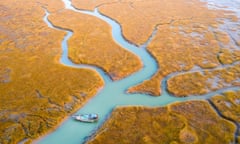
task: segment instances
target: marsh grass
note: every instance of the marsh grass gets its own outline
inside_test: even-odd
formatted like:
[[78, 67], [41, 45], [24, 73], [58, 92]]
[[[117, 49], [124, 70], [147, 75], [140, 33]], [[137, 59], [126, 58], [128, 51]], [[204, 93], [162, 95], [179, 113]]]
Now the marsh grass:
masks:
[[234, 141], [234, 133], [236, 128], [234, 124], [221, 118], [217, 114], [212, 108], [206, 101], [190, 101], [188, 102], [177, 103], [164, 107], [153, 108], [141, 107], [121, 107], [117, 108], [112, 112], [111, 116], [97, 132], [87, 143], [91, 144], [110, 143], [137, 143], [141, 144], [146, 143], [171, 143], [188, 144], [217, 143], [222, 144], [229, 143]]
[[[216, 10], [212, 10], [208, 9], [205, 3], [195, 0], [189, 2], [185, 0], [173, 0], [151, 1], [124, 1], [118, 2], [114, 1], [110, 2], [107, 0], [99, 0], [89, 3], [84, 3], [82, 0], [78, 1], [74, 0], [73, 3], [77, 8], [84, 9], [93, 10], [95, 6], [100, 6], [99, 11], [120, 23], [124, 37], [129, 41], [138, 45], [140, 45], [146, 41], [156, 26], [158, 30], [157, 34], [147, 48], [156, 59], [159, 66], [159, 70], [150, 80], [146, 80], [142, 83], [129, 89], [128, 92], [135, 93], [146, 93], [157, 96], [161, 94], [160, 88], [162, 79], [168, 75], [175, 72], [189, 71], [197, 67], [204, 69], [211, 69], [221, 65], [222, 64], [231, 64], [239, 60], [239, 50], [232, 50], [231, 37], [227, 32], [220, 29], [220, 25], [224, 24], [226, 21], [238, 23], [239, 19], [230, 11]], [[189, 78], [186, 84], [190, 90], [185, 92], [185, 96], [193, 94], [203, 94], [209, 92], [206, 88], [203, 88], [206, 81], [198, 77], [200, 81], [196, 83], [190, 81], [194, 79]], [[171, 89], [172, 93], [178, 93], [178, 89]], [[176, 83], [174, 87], [181, 87], [180, 83]], [[236, 39], [236, 45], [239, 43]], [[174, 85], [172, 82], [170, 86]]]
[[12, 1], [5, 1], [1, 2], [0, 9], [1, 24], [0, 25], [0, 36], [1, 40], [0, 45], [0, 144], [18, 143], [22, 141], [29, 143], [34, 139], [53, 129], [67, 116], [72, 113], [90, 98], [97, 93], [98, 89], [103, 86], [103, 81], [96, 72], [85, 69], [75, 69], [63, 66], [58, 62], [61, 55], [61, 42], [65, 33], [49, 28], [43, 21], [43, 17], [45, 13], [42, 6], [49, 8], [49, 11], [55, 11], [61, 9], [61, 1], [42, 1], [40, 4], [35, 1], [29, 1], [14, 0]]
[[176, 76], [168, 80], [167, 85], [168, 83], [168, 91], [176, 96], [183, 96], [192, 95], [205, 94], [209, 92], [221, 89], [227, 87], [236, 86], [240, 86], [240, 80], [239, 82], [240, 76], [240, 64], [236, 64], [229, 67], [221, 69], [213, 70], [205, 70], [207, 71], [189, 73]]
[[237, 92], [231, 91], [223, 93], [223, 95], [218, 95], [212, 98], [211, 99], [211, 100], [222, 114], [226, 117], [233, 120], [238, 123], [240, 123], [240, 91], [235, 91]]
[[[113, 80], [121, 79], [140, 69], [142, 65], [139, 58], [133, 54], [122, 48], [117, 44], [113, 40], [111, 34], [111, 29], [108, 24], [102, 21], [97, 18], [83, 14], [74, 12], [69, 10], [62, 10], [61, 12], [55, 13], [50, 16], [50, 20], [56, 25], [60, 27], [65, 28], [71, 29], [74, 33], [73, 37], [69, 41], [69, 57], [73, 62], [81, 64], [87, 64], [94, 65], [100, 67], [110, 75]], [[68, 17], [68, 19], [65, 18]]]

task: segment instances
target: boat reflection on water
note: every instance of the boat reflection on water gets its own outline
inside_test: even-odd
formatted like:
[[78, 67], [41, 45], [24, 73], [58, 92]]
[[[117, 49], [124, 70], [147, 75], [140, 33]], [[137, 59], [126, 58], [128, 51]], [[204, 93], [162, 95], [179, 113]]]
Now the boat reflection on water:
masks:
[[91, 114], [87, 114], [73, 115], [72, 117], [76, 120], [82, 122], [84, 122], [93, 123], [98, 121], [98, 114], [92, 113]]

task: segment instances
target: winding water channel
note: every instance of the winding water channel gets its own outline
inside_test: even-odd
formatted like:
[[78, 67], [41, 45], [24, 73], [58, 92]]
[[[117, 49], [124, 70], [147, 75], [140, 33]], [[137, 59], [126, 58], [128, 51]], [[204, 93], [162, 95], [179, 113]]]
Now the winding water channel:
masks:
[[163, 106], [174, 102], [192, 100], [208, 99], [212, 96], [218, 93], [221, 93], [227, 90], [238, 90], [240, 87], [233, 87], [219, 90], [205, 95], [197, 96], [193, 96], [180, 98], [174, 97], [169, 94], [166, 89], [166, 82], [169, 78], [177, 75], [182, 73], [174, 73], [166, 77], [162, 82], [162, 95], [159, 97], [153, 97], [146, 94], [127, 94], [126, 91], [129, 87], [136, 85], [147, 79], [149, 79], [157, 72], [159, 65], [158, 67], [157, 63], [154, 58], [150, 55], [146, 49], [146, 47], [151, 41], [154, 37], [156, 33], [156, 29], [152, 33], [152, 34], [143, 46], [138, 47], [128, 42], [123, 38], [120, 25], [115, 21], [99, 13], [97, 8], [93, 11], [86, 11], [77, 9], [72, 6], [70, 0], [61, 0], [65, 3], [65, 8], [72, 10], [76, 12], [94, 16], [106, 22], [111, 26], [112, 30], [112, 36], [116, 43], [120, 45], [123, 48], [134, 54], [140, 58], [143, 64], [143, 68], [137, 72], [121, 80], [116, 81], [112, 81], [108, 75], [104, 73], [102, 69], [94, 66], [79, 64], [75, 64], [68, 59], [68, 41], [74, 33], [70, 30], [66, 28], [62, 28], [54, 25], [48, 19], [49, 14], [47, 10], [44, 19], [45, 23], [51, 28], [67, 32], [62, 42], [62, 47], [63, 53], [60, 62], [64, 65], [71, 67], [78, 68], [85, 68], [94, 70], [98, 72], [103, 79], [105, 84], [103, 88], [100, 92], [85, 104], [77, 113], [98, 113], [100, 118], [99, 122], [90, 124], [80, 123], [69, 118], [58, 128], [56, 130], [39, 141], [38, 143], [43, 144], [58, 144], [62, 143], [75, 144], [83, 143], [86, 139], [89, 136], [101, 126], [113, 109], [117, 106], [139, 105], [144, 106]]

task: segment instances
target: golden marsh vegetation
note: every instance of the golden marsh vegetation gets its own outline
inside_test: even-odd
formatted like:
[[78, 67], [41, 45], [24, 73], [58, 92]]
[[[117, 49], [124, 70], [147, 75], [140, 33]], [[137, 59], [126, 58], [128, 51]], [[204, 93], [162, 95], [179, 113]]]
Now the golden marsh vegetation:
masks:
[[94, 137], [93, 137], [87, 142], [90, 144], [113, 143], [131, 143], [146, 144], [144, 143], [153, 144], [159, 143], [180, 144], [193, 144], [214, 143], [223, 144], [230, 143], [234, 141], [234, 135], [236, 128], [234, 124], [219, 117], [217, 113], [215, 112], [207, 101], [190, 101], [188, 102], [177, 103], [164, 107], [153, 108], [141, 107], [121, 107], [117, 108], [113, 111], [111, 116], [103, 125]]
[[240, 123], [240, 94], [240, 90], [235, 92], [232, 91], [226, 92], [221, 95], [214, 96], [214, 97], [210, 99], [212, 102], [222, 114], [224, 116], [236, 122], [236, 123]]
[[240, 86], [240, 62], [229, 67], [221, 69], [213, 70], [206, 70], [201, 72], [185, 73], [187, 74], [178, 75], [174, 77], [169, 79], [167, 84], [168, 86], [168, 91], [176, 96], [185, 96], [190, 94], [192, 95], [205, 94], [210, 92], [213, 91], [225, 88], [235, 86]]
[[[240, 29], [239, 19], [231, 11], [215, 10], [211, 10], [207, 8], [206, 3], [195, 0], [188, 1], [184, 0], [153, 0], [149, 1], [143, 0], [125, 0], [119, 1], [97, 0], [90, 3], [86, 3], [82, 0], [73, 0], [73, 5], [81, 9], [93, 10], [96, 6], [101, 13], [117, 21], [122, 27], [122, 33], [127, 40], [137, 45], [143, 44], [155, 28], [157, 33], [153, 40], [147, 48], [150, 53], [156, 58], [159, 66], [159, 70], [151, 79], [147, 80], [140, 84], [129, 89], [128, 92], [146, 93], [158, 96], [161, 94], [161, 83], [167, 76], [171, 76], [166, 81], [168, 91], [175, 96], [180, 96], [199, 95], [226, 88], [239, 86], [240, 71], [239, 67], [240, 53], [239, 45]], [[158, 108], [129, 107], [125, 108], [121, 107], [114, 110], [111, 116], [95, 135], [88, 143], [148, 143], [226, 143], [233, 142], [236, 126], [228, 120], [239, 122], [239, 92], [226, 92], [221, 95], [216, 96], [209, 100], [215, 107], [228, 121], [221, 118], [207, 101], [193, 101], [173, 104], [169, 106]], [[234, 23], [234, 26], [228, 26], [223, 26], [228, 23]]]
[[28, 0], [24, 1], [18, 0], [2, 1], [0, 5], [0, 86], [0, 144], [17, 143], [23, 140], [29, 142], [33, 139], [53, 128], [58, 124], [68, 115], [78, 108], [90, 98], [97, 93], [98, 89], [102, 87], [103, 82], [99, 75], [93, 71], [85, 69], [75, 69], [63, 66], [59, 62], [59, 58], [61, 54], [61, 42], [65, 33], [50, 29], [43, 20], [45, 13], [43, 7], [49, 8], [50, 11], [56, 11], [62, 8], [62, 2], [50, 1], [37, 1]]
[[86, 10], [93, 10], [97, 7], [105, 4], [109, 4], [114, 3], [119, 1], [117, 0], [98, 0], [90, 1], [86, 2], [85, 0], [72, 0], [73, 5], [77, 7], [78, 8]]
[[[123, 49], [112, 40], [110, 27], [102, 21], [96, 18], [67, 10], [65, 10], [62, 1], [50, 0], [13, 0], [9, 1], [2, 1], [0, 5], [0, 129], [0, 144], [25, 142], [30, 143], [34, 139], [54, 128], [67, 116], [83, 105], [89, 99], [104, 85], [103, 81], [97, 73], [91, 70], [70, 68], [60, 64], [59, 59], [61, 55], [61, 42], [66, 32], [50, 29], [43, 20], [45, 13], [44, 7], [51, 13], [50, 20], [56, 26], [68, 29], [75, 33], [69, 41], [69, 57], [74, 63], [95, 65], [107, 72], [113, 80], [121, 79], [140, 69], [142, 65], [138, 57]], [[124, 37], [129, 41], [137, 45], [144, 43], [155, 28], [157, 33], [147, 49], [156, 59], [159, 66], [158, 72], [150, 79], [134, 87], [130, 88], [128, 92], [135, 92], [148, 93], [152, 95], [161, 95], [161, 81], [170, 74], [182, 72], [174, 76], [167, 81], [167, 90], [176, 96], [183, 96], [203, 94], [220, 89], [240, 85], [239, 77], [240, 41], [219, 27], [227, 21], [238, 24], [234, 28], [230, 28], [230, 32], [237, 32], [240, 28], [239, 20], [230, 11], [209, 10], [204, 3], [197, 0], [150, 0], [97, 0], [89, 2], [81, 0], [73, 0], [73, 4], [78, 8], [92, 10], [97, 6], [100, 12], [112, 18], [121, 24]], [[234, 141], [235, 125], [218, 115], [210, 104], [214, 105], [224, 117], [239, 123], [239, 91], [220, 94], [207, 101], [192, 101], [174, 104], [164, 107], [155, 108], [137, 107], [120, 107], [113, 111], [112, 115], [88, 143], [168, 143], [174, 144], [179, 143], [229, 143]]]
[[95, 65], [102, 68], [109, 74], [112, 79], [116, 80], [121, 79], [140, 69], [141, 65], [140, 59], [133, 54], [122, 48], [114, 42], [111, 36], [111, 29], [109, 25], [101, 20], [97, 18], [83, 14], [74, 12], [70, 10], [62, 10], [61, 12], [55, 13], [50, 16], [50, 20], [56, 25], [60, 27], [65, 28], [71, 29], [74, 33], [73, 37], [69, 41], [69, 57], [73, 62], [82, 64], [86, 64]]
[[[207, 8], [206, 3], [195, 0], [188, 1], [184, 0], [153, 0], [149, 1], [135, 0], [113, 1], [111, 2], [107, 0], [97, 0], [87, 4], [80, 0], [74, 0], [73, 2], [75, 6], [81, 9], [86, 9], [93, 10], [97, 5], [101, 13], [110, 17], [120, 23], [124, 37], [131, 42], [140, 45], [147, 40], [149, 36], [156, 27], [158, 33], [148, 47], [149, 52], [155, 57], [159, 65], [159, 70], [151, 79], [147, 80], [140, 84], [129, 89], [129, 92], [134, 92], [147, 93], [158, 96], [161, 94], [161, 81], [170, 74], [177, 72], [187, 72], [196, 69], [202, 70], [215, 68], [221, 66], [221, 65], [232, 64], [240, 59], [239, 36], [233, 37], [232, 33], [239, 35], [239, 31], [240, 27], [239, 20], [232, 12], [220, 10], [211, 10]], [[171, 81], [171, 92], [174, 94], [187, 96], [194, 94], [204, 94], [212, 90], [216, 90], [217, 88], [206, 90], [198, 87], [204, 87], [207, 81], [202, 80], [196, 84], [191, 81], [192, 75], [191, 73], [186, 73], [186, 85], [185, 83], [186, 89], [191, 89], [190, 91], [186, 91], [181, 93], [179, 89], [182, 88], [181, 83], [175, 83]], [[233, 27], [221, 28], [223, 24], [228, 22], [237, 24]], [[228, 78], [223, 80], [230, 81], [234, 78], [239, 79], [239, 76], [235, 77], [228, 76]], [[228, 87], [234, 86], [231, 82]], [[237, 70], [239, 65], [234, 65], [235, 66]], [[236, 71], [233, 75], [237, 76]], [[219, 89], [226, 86], [220, 86]], [[199, 77], [195, 79], [202, 79]], [[235, 86], [239, 84], [234, 83]], [[228, 71], [226, 69], [222, 71]], [[177, 77], [179, 78], [183, 75]]]

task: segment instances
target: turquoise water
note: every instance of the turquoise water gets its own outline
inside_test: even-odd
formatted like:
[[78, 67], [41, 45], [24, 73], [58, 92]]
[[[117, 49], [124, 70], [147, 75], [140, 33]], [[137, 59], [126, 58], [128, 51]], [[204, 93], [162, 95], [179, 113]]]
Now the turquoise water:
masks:
[[137, 72], [121, 80], [117, 81], [112, 81], [106, 73], [100, 68], [93, 66], [88, 65], [76, 64], [72, 63], [68, 58], [68, 47], [67, 42], [71, 37], [74, 33], [68, 29], [60, 28], [55, 26], [47, 19], [49, 15], [47, 11], [44, 20], [48, 26], [54, 29], [63, 31], [67, 32], [67, 33], [62, 42], [62, 47], [63, 53], [60, 62], [64, 65], [71, 67], [78, 68], [84, 68], [91, 69], [97, 71], [99, 75], [103, 78], [105, 84], [102, 90], [95, 96], [84, 105], [76, 114], [85, 113], [98, 113], [100, 118], [98, 123], [81, 123], [74, 120], [69, 117], [62, 125], [53, 132], [42, 139], [37, 143], [44, 144], [76, 144], [83, 143], [86, 139], [89, 136], [100, 127], [102, 123], [106, 120], [113, 109], [117, 106], [139, 105], [144, 106], [162, 106], [166, 105], [170, 103], [181, 101], [194, 100], [206, 99], [218, 93], [228, 90], [235, 90], [239, 89], [238, 87], [225, 89], [206, 94], [206, 95], [181, 98], [174, 97], [169, 94], [166, 90], [166, 80], [172, 76], [176, 75], [181, 73], [175, 73], [170, 75], [163, 80], [162, 84], [162, 88], [163, 94], [159, 97], [152, 97], [148, 95], [144, 94], [130, 94], [124, 93], [128, 88], [142, 82], [143, 81], [150, 78], [155, 73], [159, 67], [156, 62], [154, 58], [146, 51], [146, 47], [151, 41], [154, 37], [156, 33], [156, 30], [153, 30], [152, 34], [146, 42], [146, 43], [138, 47], [126, 41], [123, 37], [121, 32], [121, 28], [119, 24], [113, 20], [105, 16], [100, 14], [96, 8], [93, 12], [87, 11], [78, 10], [71, 6], [71, 2], [68, 0], [63, 0], [66, 8], [77, 12], [89, 15], [94, 16], [108, 23], [112, 28], [112, 36], [116, 43], [125, 49], [132, 53], [133, 53], [141, 59], [143, 66], [143, 68]]

